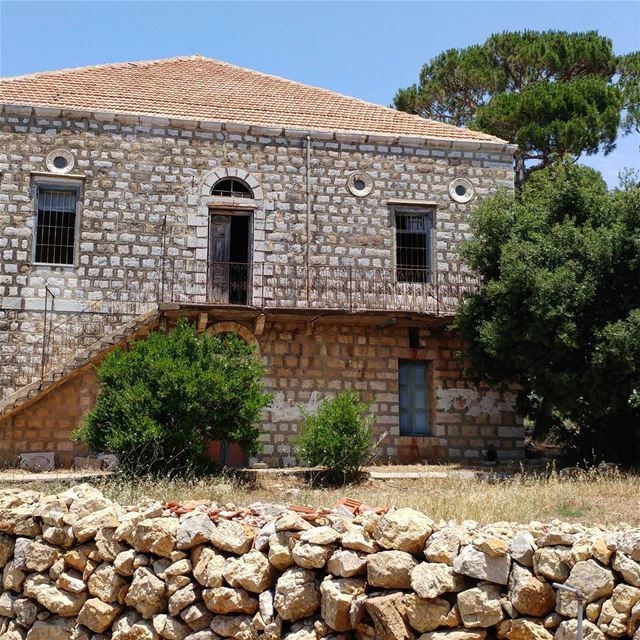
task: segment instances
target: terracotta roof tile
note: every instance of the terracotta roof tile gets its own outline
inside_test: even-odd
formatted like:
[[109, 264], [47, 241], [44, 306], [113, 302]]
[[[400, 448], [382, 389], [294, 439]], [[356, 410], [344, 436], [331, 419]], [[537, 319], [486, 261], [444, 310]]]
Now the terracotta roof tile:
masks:
[[493, 136], [427, 119], [318, 88], [200, 56], [190, 56], [140, 62], [109, 64], [33, 74], [0, 80], [0, 98], [3, 103], [199, 120], [233, 122], [247, 124], [329, 131], [341, 131], [485, 142], [505, 142]]

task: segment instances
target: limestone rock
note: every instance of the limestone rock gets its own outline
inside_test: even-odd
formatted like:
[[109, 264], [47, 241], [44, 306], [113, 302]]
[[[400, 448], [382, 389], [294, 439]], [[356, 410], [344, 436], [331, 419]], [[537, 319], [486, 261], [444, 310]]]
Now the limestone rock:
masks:
[[193, 574], [198, 583], [204, 587], [212, 588], [222, 586], [223, 582], [223, 572], [225, 565], [225, 557], [208, 547], [203, 546], [195, 549], [192, 553]]
[[137, 524], [134, 531], [132, 545], [136, 551], [144, 553], [152, 553], [156, 555], [169, 558], [176, 547], [176, 534], [178, 526], [178, 519], [171, 517], [154, 518], [146, 519]]
[[159, 635], [155, 630], [151, 622], [140, 618], [134, 611], [130, 611], [115, 619], [112, 628], [112, 640], [159, 640]]
[[569, 550], [562, 548], [552, 548], [548, 547], [535, 550], [533, 561], [534, 572], [550, 581], [560, 582], [564, 582], [569, 574], [570, 570], [567, 562], [570, 554]]
[[92, 573], [87, 582], [87, 587], [90, 594], [107, 603], [112, 603], [117, 602], [120, 589], [127, 584], [127, 580], [116, 573], [112, 565], [107, 563], [103, 563]]
[[520, 531], [513, 536], [509, 542], [509, 552], [513, 560], [527, 567], [533, 567], [533, 557], [536, 548], [534, 536], [528, 531]]
[[367, 561], [366, 556], [361, 555], [354, 551], [341, 549], [333, 552], [327, 563], [327, 570], [330, 574], [341, 577], [352, 577], [366, 573], [367, 567]]
[[252, 527], [245, 525], [240, 522], [228, 520], [220, 520], [211, 534], [211, 543], [220, 550], [239, 555], [247, 553], [251, 548], [256, 532]]
[[189, 633], [189, 628], [181, 622], [165, 614], [160, 614], [153, 617], [153, 627], [160, 637], [167, 640], [184, 640]]
[[383, 551], [368, 556], [367, 561], [367, 577], [368, 583], [372, 586], [393, 589], [403, 589], [411, 587], [411, 573], [418, 564], [411, 554], [401, 551]]
[[227, 638], [232, 638], [235, 640], [254, 640], [257, 636], [256, 632], [253, 628], [250, 616], [234, 615], [217, 615], [212, 620], [210, 626], [213, 631], [220, 636]]
[[120, 611], [120, 607], [116, 605], [106, 603], [97, 598], [90, 598], [84, 604], [78, 615], [78, 623], [82, 624], [91, 630], [97, 633], [101, 633], [109, 629]]
[[183, 550], [192, 548], [201, 544], [210, 542], [214, 530], [214, 526], [207, 514], [201, 513], [195, 513], [181, 521], [176, 533], [176, 547]]
[[268, 542], [269, 547], [268, 554], [268, 558], [271, 564], [278, 570], [283, 571], [295, 563], [289, 547], [289, 538], [291, 534], [288, 532], [282, 531], [270, 535]]
[[76, 540], [80, 543], [93, 539], [101, 528], [117, 528], [120, 523], [119, 517], [117, 512], [112, 505], [108, 506], [87, 514], [81, 517], [74, 522], [72, 528]]
[[61, 574], [56, 581], [56, 586], [71, 593], [80, 593], [87, 590], [87, 586], [83, 579], [81, 574], [74, 570], [70, 569]]
[[336, 631], [347, 631], [352, 628], [350, 620], [350, 609], [353, 599], [364, 592], [364, 580], [355, 578], [345, 578], [341, 579], [327, 578], [320, 584], [321, 604], [321, 616], [325, 623], [332, 629]]
[[373, 532], [373, 537], [381, 547], [416, 554], [423, 551], [427, 539], [433, 531], [433, 521], [424, 514], [408, 507], [389, 512], [381, 518]]
[[442, 563], [452, 566], [455, 558], [458, 555], [461, 545], [468, 543], [470, 538], [468, 530], [462, 527], [451, 527], [434, 532], [428, 539], [424, 551], [424, 555], [429, 562]]
[[426, 633], [420, 636], [417, 640], [484, 640], [486, 637], [486, 631], [483, 629], [455, 629], [457, 630], [441, 631], [435, 631]]
[[620, 573], [626, 582], [636, 587], [640, 587], [640, 563], [636, 562], [618, 550], [615, 555], [612, 565], [614, 569]]
[[251, 592], [260, 593], [268, 589], [273, 585], [275, 578], [275, 573], [266, 556], [257, 550], [253, 550], [238, 558], [231, 558], [226, 561], [225, 567], [223, 573], [224, 577], [231, 586], [241, 587]]
[[34, 622], [27, 635], [27, 640], [69, 640], [74, 637], [75, 621], [68, 618], [64, 618], [53, 616], [45, 620], [38, 620]]
[[419, 597], [413, 593], [409, 593], [404, 596], [403, 601], [405, 608], [408, 621], [412, 628], [421, 633], [431, 631], [443, 626], [455, 626], [457, 621], [454, 621], [453, 625], [449, 624], [448, 621], [452, 608], [449, 602], [443, 599], [438, 598], [432, 599], [424, 599]]
[[333, 550], [331, 546], [310, 543], [300, 540], [293, 547], [291, 553], [294, 562], [299, 566], [309, 569], [317, 569], [321, 568], [325, 565]]
[[125, 603], [129, 606], [135, 608], [145, 619], [149, 619], [153, 616], [162, 612], [166, 608], [165, 583], [157, 577], [148, 569], [144, 567], [140, 567], [134, 573], [132, 582], [125, 598]]
[[11, 590], [17, 592], [21, 592], [26, 575], [23, 571], [17, 568], [14, 561], [12, 560], [5, 565], [2, 574], [2, 586], [4, 590]]
[[379, 549], [379, 548], [375, 541], [366, 534], [363, 527], [358, 525], [354, 525], [342, 534], [341, 545], [344, 549], [348, 549], [365, 553], [370, 554], [376, 553]]
[[413, 640], [414, 636], [407, 624], [405, 618], [406, 613], [403, 602], [403, 595], [400, 593], [385, 595], [366, 599], [365, 606], [366, 610], [373, 620], [375, 625], [375, 640]]
[[[555, 640], [577, 640], [577, 620], [566, 620], [559, 625], [554, 636]], [[585, 620], [583, 623], [583, 636], [584, 640], [605, 640], [605, 636], [595, 624]]]
[[640, 529], [633, 529], [635, 530], [624, 531], [618, 544], [618, 551], [619, 551], [629, 557], [632, 561], [640, 562]]
[[190, 582], [188, 578], [185, 578], [186, 581], [184, 585], [169, 595], [168, 602], [168, 611], [171, 616], [177, 616], [183, 609], [197, 601], [199, 596], [199, 592], [194, 585]]
[[202, 594], [206, 605], [209, 610], [217, 614], [226, 614], [235, 613], [252, 614], [258, 611], [258, 599], [242, 589], [223, 587], [218, 587], [213, 589], [205, 589]]
[[507, 620], [499, 623], [497, 632], [498, 638], [510, 640], [553, 640], [553, 635], [541, 624], [537, 621], [525, 618], [519, 618], [512, 620]]
[[12, 537], [2, 533], [0, 533], [0, 568], [4, 568], [13, 556], [15, 543]]
[[538, 617], [545, 616], [555, 608], [555, 593], [551, 585], [543, 580], [534, 576], [530, 571], [514, 563], [509, 578], [509, 599], [520, 614]]
[[25, 553], [23, 566], [19, 567], [30, 571], [43, 572], [48, 570], [56, 561], [62, 555], [56, 547], [36, 541], [32, 541], [25, 546], [24, 553]]
[[200, 631], [209, 626], [213, 616], [205, 606], [204, 604], [197, 602], [187, 607], [181, 611], [180, 616], [192, 631]]
[[472, 545], [467, 545], [462, 548], [459, 554], [454, 561], [453, 568], [457, 573], [478, 579], [503, 585], [507, 585], [511, 562], [509, 556], [505, 555], [496, 557], [491, 556], [477, 549]]
[[412, 571], [410, 585], [413, 590], [420, 598], [427, 599], [433, 599], [445, 593], [462, 591], [465, 587], [465, 582], [463, 577], [454, 571], [454, 569], [448, 565], [443, 563], [425, 563], [418, 564]]
[[275, 522], [275, 528], [276, 532], [287, 531], [303, 531], [311, 529], [313, 526], [306, 521], [297, 513], [293, 511], [287, 511], [277, 518]]
[[35, 587], [34, 592], [35, 599], [45, 608], [49, 611], [63, 617], [69, 617], [77, 615], [88, 597], [86, 593], [73, 594], [62, 590], [55, 586], [49, 583], [44, 583]]
[[300, 539], [301, 541], [316, 545], [330, 545], [340, 540], [340, 535], [334, 528], [327, 526], [322, 526], [318, 527], [314, 527], [305, 531], [300, 534]]
[[[589, 603], [612, 594], [616, 582], [610, 569], [601, 566], [594, 560], [590, 559], [575, 564], [565, 584], [579, 589], [585, 597], [585, 603]], [[565, 617], [575, 617], [577, 613], [576, 599], [572, 594], [562, 590], [558, 590], [556, 598], [556, 611]]]
[[502, 609], [500, 588], [492, 584], [482, 584], [477, 587], [458, 593], [457, 601], [461, 618], [465, 627], [470, 628], [486, 628], [497, 624], [505, 617]]
[[311, 615], [320, 605], [320, 595], [315, 583], [315, 574], [311, 571], [297, 567], [293, 567], [286, 570], [277, 581], [274, 600], [274, 607], [283, 620], [295, 621]]

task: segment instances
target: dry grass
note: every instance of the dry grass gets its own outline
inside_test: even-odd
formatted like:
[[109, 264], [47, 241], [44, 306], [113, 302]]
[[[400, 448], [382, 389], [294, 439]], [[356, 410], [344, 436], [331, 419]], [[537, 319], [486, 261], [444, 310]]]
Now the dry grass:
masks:
[[[113, 478], [95, 480], [96, 484], [108, 495], [122, 503], [134, 503], [144, 496], [164, 500], [182, 501], [204, 499], [244, 506], [256, 501], [316, 506], [333, 506], [339, 497], [347, 495], [373, 506], [409, 506], [423, 511], [435, 519], [472, 519], [483, 523], [499, 521], [528, 522], [532, 520], [548, 521], [554, 518], [588, 524], [617, 525], [624, 523], [640, 527], [640, 476], [623, 474], [604, 476], [590, 473], [579, 479], [567, 480], [552, 474], [545, 479], [520, 474], [513, 479], [491, 482], [476, 479], [438, 478], [369, 480], [364, 483], [337, 489], [310, 488], [299, 476], [269, 474], [260, 476], [254, 484], [239, 483], [223, 476], [190, 481], [148, 480], [126, 481]], [[37, 483], [22, 486], [52, 493], [68, 487], [70, 483]], [[0, 487], [7, 486], [7, 482], [0, 482]]]

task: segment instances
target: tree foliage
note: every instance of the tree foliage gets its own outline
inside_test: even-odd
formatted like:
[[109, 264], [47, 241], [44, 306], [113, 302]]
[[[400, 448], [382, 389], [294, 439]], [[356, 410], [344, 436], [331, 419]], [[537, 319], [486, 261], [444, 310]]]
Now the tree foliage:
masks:
[[98, 371], [100, 393], [97, 402], [76, 437], [95, 451], [107, 451], [118, 454], [123, 470], [138, 473], [175, 473], [189, 471], [200, 472], [211, 466], [206, 451], [209, 440], [223, 440], [238, 443], [246, 454], [253, 454], [259, 450], [259, 422], [263, 408], [269, 404], [270, 396], [262, 392], [263, 367], [254, 356], [252, 348], [234, 334], [200, 335], [187, 320], [181, 320], [173, 332], [152, 332], [146, 340], [132, 342], [127, 349], [116, 349], [105, 358]]
[[556, 159], [612, 150], [616, 139], [622, 105], [621, 90], [615, 85], [616, 61], [610, 40], [592, 32], [579, 33], [522, 31], [493, 34], [484, 44], [444, 51], [422, 67], [418, 84], [397, 91], [394, 100], [396, 108], [426, 117], [481, 130], [517, 144], [516, 161], [516, 183], [521, 186], [532, 171], [552, 164]]
[[569, 453], [579, 458], [595, 456], [637, 464], [640, 436], [640, 189], [631, 182], [611, 193], [598, 173], [580, 165], [559, 164], [533, 175], [518, 198], [504, 193], [484, 202], [473, 215], [474, 238], [462, 249], [467, 263], [484, 277], [483, 289], [463, 302], [455, 323], [463, 338], [469, 341], [469, 370], [475, 377], [495, 383], [511, 379], [521, 385], [520, 410], [537, 421], [537, 436], [543, 436], [552, 419]]
[[640, 133], [640, 52], [635, 52], [630, 54], [620, 57], [618, 66], [619, 78], [619, 85], [621, 89], [624, 101], [625, 115], [623, 123], [627, 132], [635, 131]]
[[331, 399], [325, 399], [320, 403], [316, 415], [305, 414], [297, 441], [300, 459], [309, 466], [321, 466], [326, 468], [330, 479], [345, 481], [354, 477], [371, 456], [373, 447], [373, 436], [372, 429], [373, 417], [367, 413], [368, 406], [361, 402], [357, 392], [342, 392]]

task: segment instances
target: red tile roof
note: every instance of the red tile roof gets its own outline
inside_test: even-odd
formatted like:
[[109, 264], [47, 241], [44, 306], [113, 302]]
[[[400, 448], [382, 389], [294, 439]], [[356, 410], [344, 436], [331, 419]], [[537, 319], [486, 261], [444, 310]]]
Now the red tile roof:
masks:
[[500, 143], [504, 141], [490, 135], [423, 118], [326, 90], [240, 67], [201, 56], [188, 56], [148, 61], [99, 65], [0, 79], [0, 98], [3, 103], [125, 114], [147, 115], [183, 119], [230, 122], [266, 126], [328, 131], [343, 131], [396, 136], [413, 136], [452, 140]]

